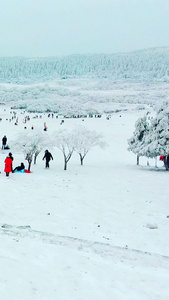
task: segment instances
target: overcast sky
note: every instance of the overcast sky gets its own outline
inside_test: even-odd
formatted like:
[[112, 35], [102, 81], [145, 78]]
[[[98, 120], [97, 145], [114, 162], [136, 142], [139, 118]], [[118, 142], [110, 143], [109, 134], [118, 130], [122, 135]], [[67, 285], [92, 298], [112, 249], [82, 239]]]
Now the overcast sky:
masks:
[[64, 55], [78, 53], [105, 53], [124, 52], [153, 47], [169, 46], [169, 0], [4, 0], [0, 0], [0, 56], [51, 56]]

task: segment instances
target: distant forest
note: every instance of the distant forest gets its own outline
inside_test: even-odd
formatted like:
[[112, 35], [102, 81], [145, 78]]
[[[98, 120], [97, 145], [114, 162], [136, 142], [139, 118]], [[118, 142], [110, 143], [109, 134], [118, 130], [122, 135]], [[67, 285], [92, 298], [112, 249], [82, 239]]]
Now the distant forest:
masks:
[[147, 81], [151, 82], [156, 81], [162, 81], [169, 82], [169, 48], [155, 48], [144, 50], [127, 53], [107, 54], [99, 54], [73, 55], [61, 57], [30, 58], [24, 57], [0, 57], [0, 83], [16, 83], [20, 84], [29, 83], [37, 83], [60, 78], [64, 79], [74, 77], [72, 78], [81, 77], [104, 78], [109, 78], [115, 81]]

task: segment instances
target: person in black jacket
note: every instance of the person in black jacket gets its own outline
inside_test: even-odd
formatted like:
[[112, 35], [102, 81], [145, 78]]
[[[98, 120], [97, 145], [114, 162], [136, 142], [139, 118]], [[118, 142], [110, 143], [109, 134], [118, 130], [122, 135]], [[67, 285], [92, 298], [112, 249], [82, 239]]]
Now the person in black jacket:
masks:
[[17, 171], [21, 171], [25, 169], [25, 167], [23, 163], [21, 163], [21, 165], [15, 168], [13, 171], [14, 173], [17, 169]]
[[52, 154], [47, 150], [46, 149], [45, 154], [43, 158], [43, 160], [46, 159], [46, 166], [44, 167], [49, 168], [49, 162], [52, 158], [53, 161], [53, 157]]
[[2, 139], [2, 149], [5, 149], [7, 143], [7, 139], [6, 134]]

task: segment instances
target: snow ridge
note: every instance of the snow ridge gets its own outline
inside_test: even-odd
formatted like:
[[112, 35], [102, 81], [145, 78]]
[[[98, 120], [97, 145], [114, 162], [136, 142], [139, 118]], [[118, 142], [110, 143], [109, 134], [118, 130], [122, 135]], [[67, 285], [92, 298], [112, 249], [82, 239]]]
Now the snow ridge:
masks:
[[74, 237], [68, 236], [64, 236], [56, 234], [49, 233], [31, 229], [30, 225], [22, 226], [18, 226], [16, 227], [12, 225], [5, 224], [1, 225], [0, 234], [12, 236], [16, 237], [19, 243], [19, 239], [35, 239], [43, 241], [41, 242], [52, 244], [56, 246], [63, 246], [72, 248], [76, 248], [79, 251], [89, 252], [93, 252], [100, 256], [108, 256], [115, 260], [126, 261], [130, 260], [130, 263], [134, 263], [138, 261], [142, 264], [157, 266], [159, 266], [165, 269], [169, 269], [169, 256], [143, 251], [136, 249], [130, 249], [127, 245], [124, 247], [116, 246], [105, 243], [95, 241], [91, 241]]

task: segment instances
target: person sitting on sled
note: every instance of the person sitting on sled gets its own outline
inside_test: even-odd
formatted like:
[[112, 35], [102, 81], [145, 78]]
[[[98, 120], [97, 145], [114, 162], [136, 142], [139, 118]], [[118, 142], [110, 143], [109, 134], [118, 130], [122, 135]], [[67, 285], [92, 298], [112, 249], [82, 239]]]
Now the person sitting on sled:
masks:
[[23, 163], [21, 163], [21, 165], [17, 167], [13, 170], [13, 172], [17, 171], [21, 171], [25, 169], [25, 167]]

